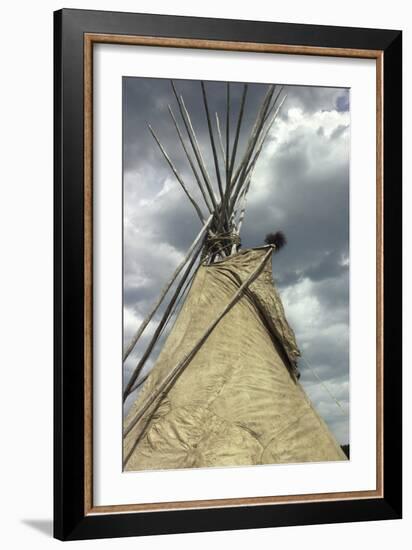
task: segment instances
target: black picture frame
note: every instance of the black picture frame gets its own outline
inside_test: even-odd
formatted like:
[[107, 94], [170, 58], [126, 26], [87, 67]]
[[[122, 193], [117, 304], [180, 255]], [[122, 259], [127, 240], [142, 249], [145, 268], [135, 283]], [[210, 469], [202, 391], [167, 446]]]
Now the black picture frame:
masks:
[[[68, 540], [224, 530], [391, 519], [401, 518], [402, 512], [402, 330], [402, 157], [402, 31], [230, 20], [64, 9], [54, 13], [54, 139], [54, 323], [54, 536], [61, 540]], [[383, 58], [383, 136], [391, 136], [383, 141], [383, 246], [384, 250], [383, 281], [383, 335], [384, 341], [383, 364], [383, 494], [381, 498], [346, 499], [321, 502], [304, 502], [149, 511], [95, 514], [85, 512], [85, 467], [84, 310], [85, 306], [84, 277], [84, 35], [91, 33], [262, 43], [324, 48], [343, 48], [381, 51]]]

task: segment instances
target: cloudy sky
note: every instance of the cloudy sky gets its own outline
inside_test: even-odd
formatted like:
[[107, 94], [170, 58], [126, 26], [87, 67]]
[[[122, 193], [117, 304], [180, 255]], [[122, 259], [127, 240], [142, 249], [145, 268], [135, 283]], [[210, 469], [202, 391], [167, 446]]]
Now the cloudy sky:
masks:
[[[280, 229], [286, 234], [288, 245], [273, 258], [273, 276], [282, 297], [288, 319], [295, 332], [303, 358], [300, 362], [301, 382], [319, 412], [328, 424], [340, 443], [349, 443], [349, 145], [350, 134], [349, 89], [286, 86], [287, 98], [269, 136], [254, 173], [241, 235], [243, 247], [261, 246], [268, 232]], [[152, 304], [199, 231], [200, 221], [156, 145], [147, 127], [149, 121], [195, 197], [197, 190], [190, 168], [178, 141], [168, 110], [169, 103], [177, 116], [178, 110], [168, 79], [123, 78], [124, 148], [124, 341], [126, 345]], [[176, 86], [184, 98], [207, 164], [213, 166], [199, 81], [176, 81]], [[239, 150], [249, 134], [267, 86], [250, 83]], [[226, 84], [211, 81], [207, 86], [210, 110], [225, 120]], [[149, 326], [125, 365], [125, 382], [155, 329], [155, 324]], [[235, 126], [243, 85], [231, 83], [232, 110], [231, 125]], [[343, 407], [343, 412], [315, 376], [314, 370]], [[150, 368], [167, 334], [166, 330], [144, 372]]]

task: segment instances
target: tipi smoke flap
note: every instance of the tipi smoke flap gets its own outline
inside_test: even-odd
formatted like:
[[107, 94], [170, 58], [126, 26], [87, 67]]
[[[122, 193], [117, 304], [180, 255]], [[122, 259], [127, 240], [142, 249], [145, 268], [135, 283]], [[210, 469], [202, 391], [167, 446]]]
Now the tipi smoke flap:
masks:
[[[196, 200], [151, 126], [148, 126], [156, 144], [201, 221], [201, 229], [184, 259], [179, 265], [124, 352], [125, 361], [162, 303], [166, 301], [166, 308], [145, 351], [142, 355], [124, 390], [124, 400], [138, 393], [124, 423], [123, 465], [125, 470], [143, 470], [346, 460], [346, 456], [309, 400], [299, 382], [297, 360], [300, 355], [293, 331], [287, 322], [281, 300], [272, 281], [272, 257], [286, 241], [282, 232], [267, 235], [265, 246], [243, 250], [240, 245], [240, 233], [254, 169], [271, 128], [286, 97], [281, 86], [269, 85], [242, 155], [237, 160], [248, 87], [244, 85], [234, 128], [230, 129], [231, 93], [230, 84], [226, 85], [226, 121], [223, 136], [219, 115], [211, 116], [205, 82], [200, 85], [213, 160], [213, 178], [205, 161], [183, 98], [171, 82], [184, 132], [171, 106], [168, 111], [202, 198], [202, 204]], [[158, 358], [147, 377], [141, 372], [172, 315], [180, 300], [183, 304]]]

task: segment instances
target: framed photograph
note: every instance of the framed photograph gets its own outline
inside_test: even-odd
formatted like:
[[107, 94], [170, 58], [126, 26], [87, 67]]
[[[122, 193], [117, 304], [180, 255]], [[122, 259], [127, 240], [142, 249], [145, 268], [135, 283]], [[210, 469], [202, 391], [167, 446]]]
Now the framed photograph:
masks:
[[400, 31], [164, 16], [64, 9], [55, 13], [55, 495], [55, 537], [66, 540], [401, 518], [402, 511], [401, 384], [401, 163], [402, 35]]

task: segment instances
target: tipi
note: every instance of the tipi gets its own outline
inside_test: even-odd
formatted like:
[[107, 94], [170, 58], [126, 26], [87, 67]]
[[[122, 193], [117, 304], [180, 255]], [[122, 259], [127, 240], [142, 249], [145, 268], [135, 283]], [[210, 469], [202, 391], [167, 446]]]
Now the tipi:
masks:
[[[205, 82], [200, 83], [213, 159], [214, 178], [210, 176], [185, 103], [172, 81], [172, 87], [184, 129], [184, 133], [173, 110], [169, 105], [171, 119], [202, 196], [202, 204], [195, 200], [153, 129], [149, 129], [163, 156], [196, 211], [202, 226], [199, 234], [125, 351], [124, 360], [128, 357], [162, 302], [172, 293], [162, 318], [124, 390], [124, 400], [139, 388], [138, 394], [124, 422], [123, 464], [125, 470], [145, 470], [346, 460], [346, 456], [309, 400], [299, 382], [297, 360], [300, 354], [293, 331], [287, 322], [281, 300], [272, 280], [272, 255], [285, 243], [282, 233], [268, 235], [265, 246], [249, 249], [240, 248], [240, 232], [254, 169], [269, 132], [286, 97], [281, 86], [268, 86], [243, 153], [237, 161], [239, 140], [249, 86], [244, 85], [233, 136], [230, 131], [231, 85], [226, 84], [226, 123], [223, 137], [218, 114], [212, 122]], [[148, 376], [142, 376], [143, 367], [178, 304], [183, 298], [183, 304], [161, 352]]]

